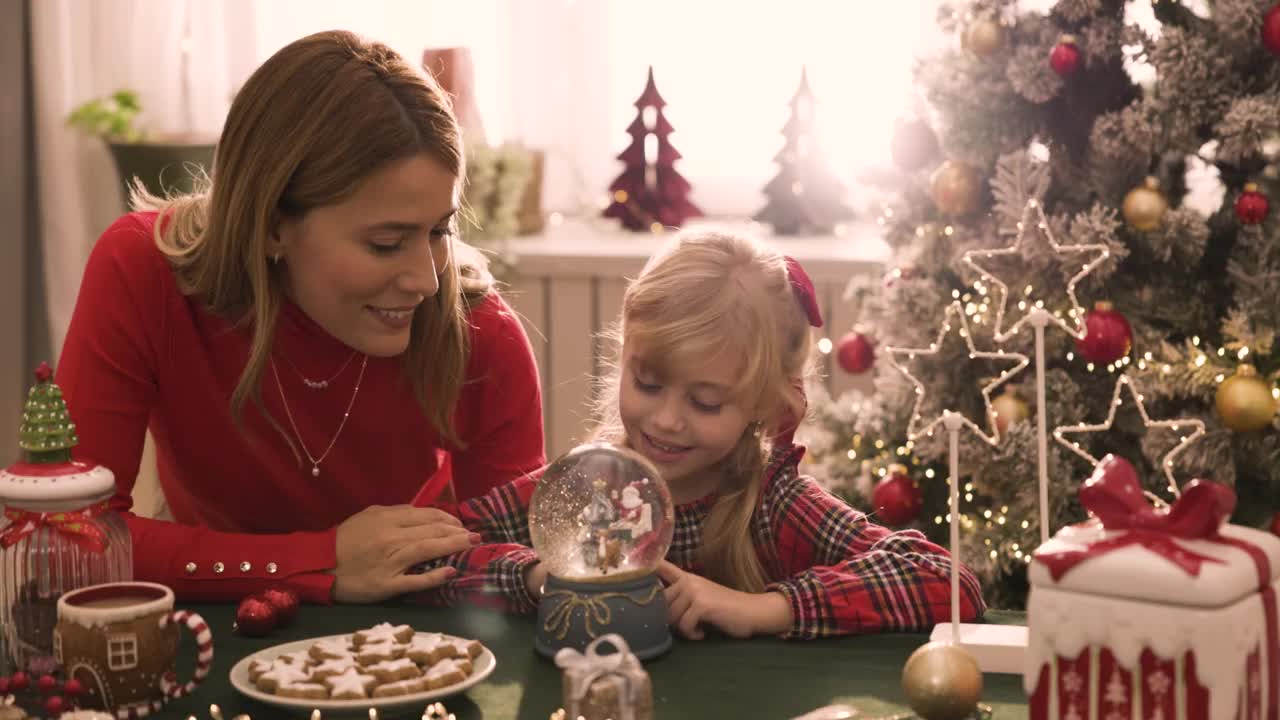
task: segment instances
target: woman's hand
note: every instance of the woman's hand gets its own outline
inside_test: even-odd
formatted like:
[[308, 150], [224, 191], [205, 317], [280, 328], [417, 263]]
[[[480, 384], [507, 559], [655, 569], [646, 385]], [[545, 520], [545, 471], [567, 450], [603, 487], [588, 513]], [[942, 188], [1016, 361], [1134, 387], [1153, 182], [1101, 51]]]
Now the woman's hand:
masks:
[[418, 564], [466, 550], [480, 541], [480, 536], [465, 529], [457, 518], [438, 509], [398, 505], [394, 506], [372, 506], [350, 517], [337, 527], [335, 580], [332, 590], [334, 601], [348, 603], [372, 603], [401, 594], [428, 590], [442, 584], [457, 572], [453, 567], [437, 568], [421, 574], [405, 574], [406, 570]]
[[663, 561], [658, 568], [659, 575], [667, 585], [664, 594], [668, 609], [668, 623], [686, 638], [701, 639], [705, 636], [700, 624], [709, 624], [736, 638], [747, 638], [757, 634], [779, 634], [790, 628], [792, 621], [790, 605], [785, 597], [776, 592], [750, 593], [734, 590], [692, 573], [684, 571], [668, 561]]

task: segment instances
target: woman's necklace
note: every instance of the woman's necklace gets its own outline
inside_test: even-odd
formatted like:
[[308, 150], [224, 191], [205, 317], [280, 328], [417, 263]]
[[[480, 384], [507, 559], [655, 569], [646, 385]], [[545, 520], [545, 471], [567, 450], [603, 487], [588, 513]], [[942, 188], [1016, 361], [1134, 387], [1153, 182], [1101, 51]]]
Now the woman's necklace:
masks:
[[319, 466], [334, 447], [339, 436], [344, 428], [357, 395], [367, 366], [368, 356], [364, 355], [360, 369], [351, 398], [335, 433], [328, 446], [318, 458], [312, 456], [308, 450], [301, 436], [284, 394], [283, 387], [273, 358], [271, 362], [272, 370], [286, 415], [303, 452], [312, 465], [311, 475], [317, 478], [320, 473]]
[[322, 380], [313, 380], [304, 375], [290, 359], [286, 356], [283, 357], [289, 365], [300, 378], [306, 387], [313, 390], [320, 390], [328, 388], [330, 384], [340, 376], [358, 352], [359, 351], [353, 350], [341, 367], [330, 378]]

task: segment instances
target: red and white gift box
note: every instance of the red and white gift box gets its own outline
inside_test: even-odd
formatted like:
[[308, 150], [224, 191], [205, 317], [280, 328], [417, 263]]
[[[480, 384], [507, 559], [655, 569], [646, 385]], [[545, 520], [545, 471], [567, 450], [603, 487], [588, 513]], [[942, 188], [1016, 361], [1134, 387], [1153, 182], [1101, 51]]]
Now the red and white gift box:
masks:
[[1145, 498], [1130, 465], [1109, 455], [1081, 490], [1080, 499], [1095, 517], [1088, 522], [1064, 528], [1036, 551], [1030, 568], [1029, 633], [1024, 680], [1032, 720], [1280, 720], [1280, 630], [1277, 626], [1277, 592], [1280, 588], [1280, 538], [1261, 530], [1225, 523], [1235, 503], [1234, 492], [1221, 484], [1192, 481], [1172, 507], [1157, 509]]

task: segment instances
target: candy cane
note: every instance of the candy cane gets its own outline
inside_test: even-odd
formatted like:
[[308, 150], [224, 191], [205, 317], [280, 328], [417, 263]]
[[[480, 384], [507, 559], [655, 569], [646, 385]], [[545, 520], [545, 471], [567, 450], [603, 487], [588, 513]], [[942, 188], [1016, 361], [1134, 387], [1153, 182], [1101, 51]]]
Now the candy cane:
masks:
[[131, 705], [117, 710], [117, 720], [138, 720], [159, 712], [167, 701], [186, 696], [195, 690], [209, 673], [213, 659], [213, 648], [211, 632], [208, 625], [200, 615], [185, 610], [164, 614], [159, 620], [160, 628], [166, 627], [171, 623], [178, 623], [185, 626], [195, 637], [197, 648], [196, 666], [190, 681], [183, 685], [179, 685], [173, 673], [165, 673], [160, 682], [161, 698], [153, 701]]

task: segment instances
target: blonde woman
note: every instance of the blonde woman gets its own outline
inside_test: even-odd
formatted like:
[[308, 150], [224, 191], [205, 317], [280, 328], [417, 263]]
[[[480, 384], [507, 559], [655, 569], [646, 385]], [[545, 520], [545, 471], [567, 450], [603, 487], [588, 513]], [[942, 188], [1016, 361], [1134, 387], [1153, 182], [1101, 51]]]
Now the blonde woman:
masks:
[[[791, 443], [792, 431], [804, 414], [803, 379], [810, 373], [811, 327], [823, 325], [812, 284], [798, 263], [743, 237], [715, 233], [684, 236], [652, 259], [625, 293], [618, 334], [618, 361], [600, 396], [598, 440], [627, 445], [652, 461], [662, 473], [676, 502], [674, 539], [659, 572], [664, 584], [670, 624], [686, 637], [700, 638], [709, 625], [737, 638], [767, 633], [796, 638], [888, 631], [920, 631], [950, 619], [950, 556], [915, 530], [893, 532], [874, 523], [797, 472], [803, 449]], [[459, 517], [489, 543], [423, 566], [457, 568], [460, 575], [416, 599], [430, 603], [476, 602], [532, 613], [547, 573], [530, 546], [526, 512], [536, 481], [525, 477], [458, 507]], [[969, 570], [961, 567], [961, 619], [970, 620], [985, 610], [980, 585]]]
[[406, 575], [415, 564], [466, 548], [478, 538], [443, 511], [409, 506], [415, 494], [427, 501], [474, 497], [544, 464], [539, 381], [527, 338], [517, 318], [489, 282], [482, 258], [455, 238], [464, 161], [457, 124], [440, 86], [387, 47], [340, 31], [308, 36], [283, 48], [256, 70], [236, 96], [219, 142], [208, 190], [167, 200], [135, 192], [135, 208], [102, 234], [88, 264], [57, 373], [82, 440], [76, 452], [113, 470], [120, 502], [129, 499], [148, 427], [156, 440], [160, 483], [176, 523], [130, 517], [137, 577], [169, 584], [184, 599], [235, 600], [270, 583], [292, 587], [305, 601], [371, 602], [440, 584], [453, 570]]

